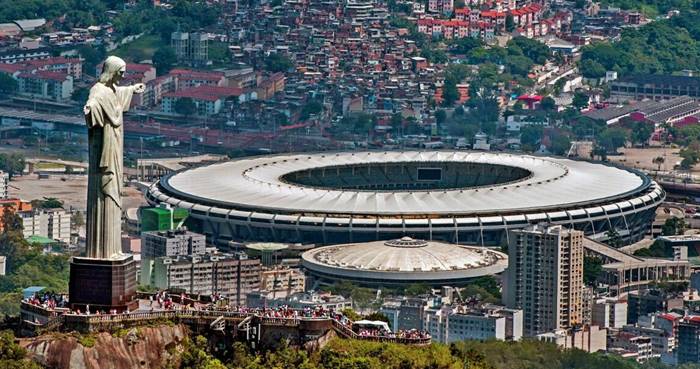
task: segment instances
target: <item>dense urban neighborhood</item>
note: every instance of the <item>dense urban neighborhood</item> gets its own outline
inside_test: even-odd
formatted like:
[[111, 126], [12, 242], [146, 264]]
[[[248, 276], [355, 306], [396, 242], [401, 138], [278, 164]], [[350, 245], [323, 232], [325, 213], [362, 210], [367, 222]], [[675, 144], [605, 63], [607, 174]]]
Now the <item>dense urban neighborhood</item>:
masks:
[[681, 0], [50, 0], [0, 0], [0, 367], [17, 368], [553, 368], [700, 369], [700, 25], [700, 2]]

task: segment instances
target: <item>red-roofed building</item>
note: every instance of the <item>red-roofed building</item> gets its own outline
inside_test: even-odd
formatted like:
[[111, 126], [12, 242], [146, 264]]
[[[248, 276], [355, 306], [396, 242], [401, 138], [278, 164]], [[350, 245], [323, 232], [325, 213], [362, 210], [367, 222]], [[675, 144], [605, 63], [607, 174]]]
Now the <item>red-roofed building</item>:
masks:
[[455, 19], [460, 20], [469, 21], [469, 19], [470, 9], [465, 7], [466, 8], [455, 9], [454, 14]]
[[31, 72], [22, 72], [16, 75], [19, 87], [17, 92], [22, 95], [53, 101], [65, 101], [69, 100], [73, 91], [73, 77], [65, 73], [36, 70]]
[[234, 98], [242, 102], [258, 97], [255, 92], [244, 91], [243, 89], [226, 87], [212, 86], [205, 86], [203, 85], [164, 94], [162, 101], [162, 111], [166, 113], [177, 114], [176, 107], [180, 99], [187, 98], [191, 99], [196, 105], [196, 111], [195, 115], [202, 116], [211, 116], [219, 113], [223, 107], [226, 100]]
[[52, 57], [52, 58], [33, 60], [26, 62], [27, 69], [54, 72], [58, 72], [70, 75], [75, 79], [80, 79], [82, 76], [82, 60], [78, 58]]
[[447, 14], [452, 13], [454, 9], [454, 0], [428, 0], [428, 12]]
[[257, 99], [262, 100], [267, 100], [272, 98], [275, 94], [284, 90], [285, 84], [285, 77], [283, 73], [276, 73], [260, 81], [255, 89], [257, 95]]
[[221, 72], [204, 71], [200, 71], [184, 69], [172, 69], [169, 74], [176, 78], [176, 88], [177, 90], [189, 88], [202, 85], [211, 86], [225, 86], [226, 83], [225, 74]]

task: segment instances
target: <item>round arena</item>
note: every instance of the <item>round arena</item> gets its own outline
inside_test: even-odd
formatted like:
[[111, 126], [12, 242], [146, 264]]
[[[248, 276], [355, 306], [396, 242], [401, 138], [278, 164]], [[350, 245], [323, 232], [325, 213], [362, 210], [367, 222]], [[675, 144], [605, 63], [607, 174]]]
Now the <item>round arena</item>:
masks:
[[508, 230], [543, 222], [558, 224], [584, 231], [587, 236], [603, 241], [613, 234], [628, 243], [640, 240], [649, 229], [657, 207], [666, 196], [659, 185], [641, 172], [605, 164], [559, 158], [499, 153], [455, 151], [375, 151], [277, 155], [239, 159], [186, 170], [168, 175], [150, 187], [146, 197], [150, 204], [165, 203], [190, 210], [190, 226], [208, 236], [213, 242], [224, 244], [231, 240], [334, 244], [396, 239], [406, 236], [420, 239], [481, 245], [501, 245], [507, 242]]
[[330, 283], [349, 280], [363, 285], [380, 286], [408, 285], [414, 283], [423, 283], [434, 286], [464, 284], [477, 277], [499, 274], [506, 269], [508, 262], [505, 254], [487, 248], [450, 244], [432, 241], [418, 240], [403, 236], [401, 239], [329, 246], [322, 247], [307, 251], [302, 256], [302, 265], [311, 275], [321, 282]]

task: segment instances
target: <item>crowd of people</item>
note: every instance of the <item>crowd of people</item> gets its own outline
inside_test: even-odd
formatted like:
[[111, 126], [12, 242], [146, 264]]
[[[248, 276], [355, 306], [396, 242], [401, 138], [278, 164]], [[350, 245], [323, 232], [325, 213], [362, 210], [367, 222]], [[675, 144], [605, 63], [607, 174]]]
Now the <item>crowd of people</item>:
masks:
[[32, 305], [39, 306], [45, 309], [53, 309], [59, 307], [61, 308], [67, 306], [67, 300], [66, 296], [52, 292], [47, 291], [42, 293], [38, 292], [34, 293], [33, 295], [26, 299], [24, 299], [24, 302]]
[[[358, 337], [367, 338], [425, 339], [431, 337], [427, 332], [414, 329], [410, 330], [400, 330], [393, 332], [385, 327], [353, 326], [354, 322], [341, 312], [319, 306], [298, 309], [285, 305], [277, 307], [253, 308], [238, 306], [225, 305], [214, 303], [204, 304], [191, 299], [183, 293], [179, 297], [179, 304], [174, 301], [173, 296], [177, 299], [177, 295], [170, 294], [165, 291], [159, 291], [149, 296], [149, 306], [151, 311], [157, 310], [162, 311], [182, 310], [195, 311], [222, 311], [238, 313], [245, 315], [254, 315], [266, 318], [293, 319], [317, 319], [330, 318], [356, 333]], [[24, 301], [30, 304], [49, 309], [67, 306], [67, 298], [62, 295], [49, 292], [37, 293]], [[114, 310], [108, 312], [96, 310], [92, 312], [88, 304], [83, 312], [79, 309], [67, 311], [67, 314], [88, 315], [116, 315], [120, 312]], [[221, 301], [220, 296], [212, 296], [212, 301]]]
[[414, 340], [421, 339], [427, 339], [431, 337], [429, 333], [419, 330], [415, 329], [407, 330], [399, 330], [395, 332], [390, 331], [383, 329], [362, 328], [357, 331], [357, 335], [360, 337], [393, 338]]

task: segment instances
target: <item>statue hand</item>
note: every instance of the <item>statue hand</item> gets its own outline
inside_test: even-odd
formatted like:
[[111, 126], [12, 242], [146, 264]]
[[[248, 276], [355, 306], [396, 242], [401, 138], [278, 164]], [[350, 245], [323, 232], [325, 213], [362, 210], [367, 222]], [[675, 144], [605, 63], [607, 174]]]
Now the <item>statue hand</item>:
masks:
[[90, 112], [90, 107], [87, 105], [86, 104], [83, 108], [83, 111], [85, 115], [88, 115]]
[[139, 94], [143, 93], [145, 90], [145, 84], [141, 83], [138, 83], [134, 85], [134, 93]]

